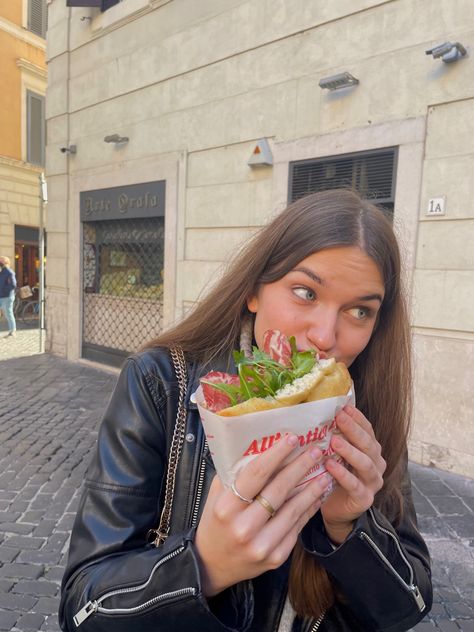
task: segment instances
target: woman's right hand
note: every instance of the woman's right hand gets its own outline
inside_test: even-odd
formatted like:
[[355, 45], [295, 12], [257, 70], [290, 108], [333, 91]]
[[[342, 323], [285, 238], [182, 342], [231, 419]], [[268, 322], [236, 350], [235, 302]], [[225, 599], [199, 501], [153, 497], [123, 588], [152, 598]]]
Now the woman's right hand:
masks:
[[195, 544], [200, 562], [203, 594], [211, 597], [237, 582], [258, 576], [266, 571], [277, 568], [287, 559], [296, 542], [299, 532], [320, 507], [320, 500], [330, 481], [329, 475], [320, 476], [304, 486], [303, 490], [290, 497], [295, 487], [322, 456], [321, 451], [313, 446], [282, 468], [282, 464], [299, 443], [295, 435], [287, 435], [268, 450], [251, 461], [239, 472], [235, 484], [236, 489], [245, 498], [254, 499], [257, 494], [261, 494], [275, 510], [273, 517], [261, 503], [255, 500], [249, 504], [240, 499], [215, 476], [196, 533]]

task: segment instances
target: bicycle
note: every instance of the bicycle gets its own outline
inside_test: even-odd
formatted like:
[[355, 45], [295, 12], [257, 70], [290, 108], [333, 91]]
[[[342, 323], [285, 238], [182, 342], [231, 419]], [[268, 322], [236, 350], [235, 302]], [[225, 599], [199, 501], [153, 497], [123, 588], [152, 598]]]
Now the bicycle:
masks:
[[16, 313], [16, 318], [25, 324], [26, 321], [30, 322], [39, 317], [40, 310], [39, 297], [39, 291], [37, 287], [31, 287], [27, 285], [17, 290], [17, 300], [15, 301]]
[[23, 323], [30, 322], [39, 318], [40, 304], [38, 300], [33, 299], [29, 300], [27, 299], [22, 302], [24, 303], [19, 317]]
[[15, 299], [13, 307], [13, 311], [15, 319], [19, 319], [24, 303], [25, 299], [22, 299], [19, 294], [17, 289]]
[[27, 285], [22, 287], [17, 287], [15, 291], [15, 299], [13, 307], [13, 313], [16, 320], [21, 319], [22, 312], [26, 304], [32, 301], [37, 300], [34, 293], [38, 291], [35, 287], [31, 288]]

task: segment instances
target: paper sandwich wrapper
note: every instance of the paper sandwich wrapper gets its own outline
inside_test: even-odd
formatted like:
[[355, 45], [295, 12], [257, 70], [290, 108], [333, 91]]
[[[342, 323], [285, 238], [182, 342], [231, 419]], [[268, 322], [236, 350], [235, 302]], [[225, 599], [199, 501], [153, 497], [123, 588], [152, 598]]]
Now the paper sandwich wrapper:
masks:
[[321, 462], [315, 465], [297, 487], [297, 491], [310, 481], [326, 472], [325, 463], [326, 458], [340, 458], [331, 451], [330, 442], [333, 433], [336, 429], [335, 416], [347, 403], [355, 403], [353, 385], [346, 395], [232, 417], [220, 416], [204, 407], [204, 398], [201, 386], [191, 397], [197, 403], [210, 451], [217, 473], [224, 484], [230, 487], [235, 480], [238, 473], [248, 462], [269, 448], [279, 439], [290, 432], [298, 435], [300, 444], [292, 453], [286, 463], [293, 459], [307, 447], [316, 446], [323, 451], [324, 456]]

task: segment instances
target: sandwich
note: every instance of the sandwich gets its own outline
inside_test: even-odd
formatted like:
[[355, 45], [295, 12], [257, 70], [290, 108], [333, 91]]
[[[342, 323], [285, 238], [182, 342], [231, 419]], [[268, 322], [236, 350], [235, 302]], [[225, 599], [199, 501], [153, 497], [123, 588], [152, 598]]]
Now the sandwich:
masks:
[[350, 375], [345, 365], [332, 358], [321, 358], [318, 349], [298, 351], [294, 337], [288, 337], [276, 330], [267, 330], [263, 338], [263, 351], [254, 346], [252, 356], [248, 357], [242, 352], [233, 352], [237, 374], [212, 371], [203, 376], [200, 380], [204, 398], [204, 405], [207, 409], [224, 417], [231, 417], [344, 395], [348, 393], [352, 383]]

